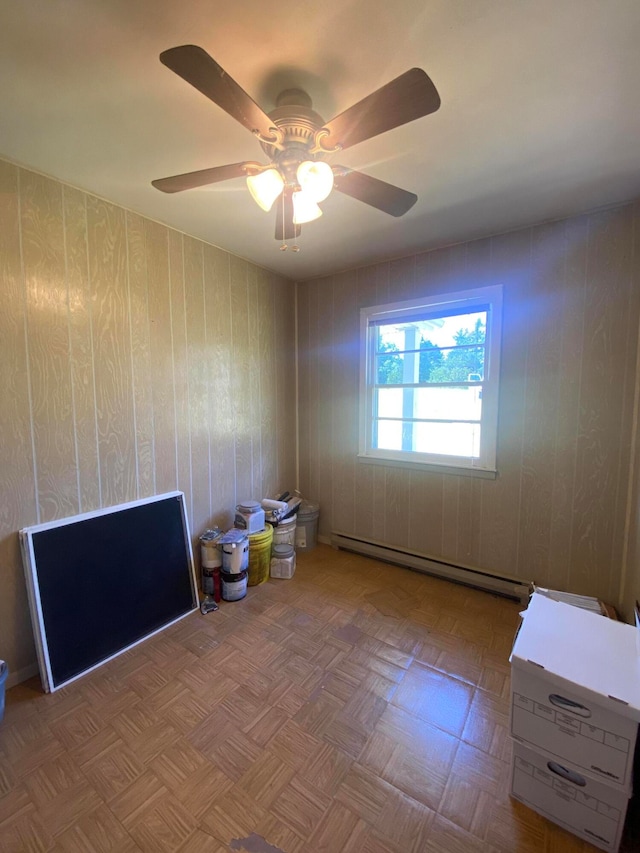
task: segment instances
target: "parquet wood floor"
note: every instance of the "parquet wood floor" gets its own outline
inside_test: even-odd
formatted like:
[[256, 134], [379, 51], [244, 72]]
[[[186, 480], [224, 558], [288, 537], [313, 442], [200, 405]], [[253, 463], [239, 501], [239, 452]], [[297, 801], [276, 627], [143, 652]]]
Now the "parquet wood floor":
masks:
[[[7, 691], [5, 721], [0, 728], [0, 851], [55, 851], [59, 853], [163, 853], [304, 853], [562, 853], [585, 853], [594, 849], [509, 798], [508, 656], [518, 619], [518, 604], [320, 545], [313, 552], [299, 555], [295, 578], [254, 587], [242, 602], [222, 603], [219, 613], [192, 615], [68, 687], [46, 696], [36, 679]], [[636, 842], [628, 831], [624, 850], [640, 850]]]

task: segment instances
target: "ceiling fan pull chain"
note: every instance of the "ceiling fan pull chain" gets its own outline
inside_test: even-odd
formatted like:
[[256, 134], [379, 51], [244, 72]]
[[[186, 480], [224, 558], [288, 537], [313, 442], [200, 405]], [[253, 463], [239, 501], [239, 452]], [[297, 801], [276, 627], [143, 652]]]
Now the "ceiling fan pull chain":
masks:
[[285, 201], [284, 194], [285, 190], [283, 190], [282, 201], [282, 206], [281, 204], [282, 212], [282, 243], [280, 247], [280, 251], [285, 252], [288, 248], [285, 237]]

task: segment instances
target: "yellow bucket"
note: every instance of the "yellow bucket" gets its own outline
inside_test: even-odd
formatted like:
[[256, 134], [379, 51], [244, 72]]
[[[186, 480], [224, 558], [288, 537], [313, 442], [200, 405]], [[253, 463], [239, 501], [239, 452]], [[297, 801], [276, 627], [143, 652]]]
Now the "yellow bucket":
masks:
[[264, 530], [248, 536], [249, 544], [248, 585], [253, 586], [264, 583], [269, 577], [271, 550], [273, 535], [273, 527], [267, 523]]

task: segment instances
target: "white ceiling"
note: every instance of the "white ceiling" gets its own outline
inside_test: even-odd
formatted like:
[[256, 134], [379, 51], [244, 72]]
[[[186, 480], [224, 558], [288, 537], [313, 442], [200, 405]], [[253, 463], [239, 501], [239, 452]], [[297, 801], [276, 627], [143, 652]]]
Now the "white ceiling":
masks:
[[[563, 216], [640, 196], [640, 0], [281, 0], [273, 4], [247, 0], [0, 0], [0, 156], [57, 178], [177, 228], [297, 280]], [[265, 160], [259, 145], [248, 131], [158, 61], [160, 51], [188, 42], [202, 46], [268, 113], [281, 89], [299, 85], [310, 93], [316, 110], [327, 120], [413, 66], [422, 67], [435, 83], [443, 103], [438, 112], [349, 149], [340, 155], [340, 162], [417, 193], [419, 202], [399, 220], [335, 191], [323, 205], [325, 216], [303, 228], [299, 254], [281, 252], [274, 236], [274, 212], [265, 215], [252, 201], [242, 179], [170, 196], [151, 188], [152, 179], [244, 160]]]

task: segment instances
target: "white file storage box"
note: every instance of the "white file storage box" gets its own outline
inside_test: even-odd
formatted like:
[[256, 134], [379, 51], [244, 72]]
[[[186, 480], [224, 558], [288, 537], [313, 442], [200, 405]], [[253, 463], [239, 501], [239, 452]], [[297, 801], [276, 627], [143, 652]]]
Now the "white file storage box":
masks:
[[629, 797], [629, 793], [592, 779], [556, 762], [552, 758], [513, 741], [513, 754], [511, 784], [511, 795], [547, 818], [602, 850], [617, 852], [623, 830]]
[[640, 710], [640, 665], [636, 651], [635, 629], [631, 626], [534, 594], [525, 615], [511, 654], [511, 733], [514, 738], [561, 761], [566, 760], [591, 777], [628, 793], [631, 789], [633, 761]]

